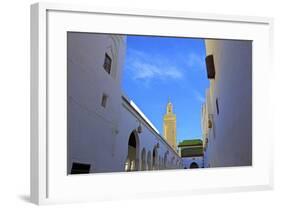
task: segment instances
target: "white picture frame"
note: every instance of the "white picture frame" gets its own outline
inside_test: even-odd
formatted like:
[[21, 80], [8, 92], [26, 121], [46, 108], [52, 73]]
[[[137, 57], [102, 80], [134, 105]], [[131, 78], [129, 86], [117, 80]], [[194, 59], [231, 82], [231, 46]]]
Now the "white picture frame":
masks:
[[[271, 117], [264, 111], [269, 105], [270, 100], [267, 92], [270, 88], [270, 78], [272, 67], [272, 34], [273, 22], [272, 18], [200, 14], [188, 12], [158, 11], [112, 8], [99, 8], [87, 5], [56, 4], [50, 3], [39, 3], [31, 5], [31, 202], [41, 204], [92, 201], [120, 199], [132, 197], [136, 198], [173, 195], [182, 195], [190, 193], [202, 193], [236, 191], [261, 190], [271, 189], [273, 185], [273, 148], [270, 123], [272, 122]], [[58, 97], [65, 92], [66, 40], [66, 36], [62, 34], [66, 31], [76, 31], [93, 32], [176, 36], [183, 37], [189, 34], [193, 37], [236, 39], [254, 40], [253, 56], [253, 165], [249, 167], [220, 168], [200, 169], [187, 172], [180, 170], [152, 172], [118, 173], [93, 175], [67, 176], [65, 169], [59, 165], [66, 163], [66, 140], [55, 140], [55, 138], [65, 138], [65, 101], [65, 97]], [[50, 105], [49, 99], [57, 99], [57, 109], [53, 109]], [[52, 67], [57, 63], [65, 70], [53, 72]], [[60, 132], [54, 132], [53, 122], [62, 127]], [[165, 24], [168, 20], [173, 22], [173, 28], [165, 29]], [[93, 23], [106, 23], [107, 27], [98, 24], [93, 27]], [[58, 115], [59, 119], [53, 120], [54, 115]], [[152, 27], [156, 22], [159, 26], [158, 28]], [[55, 87], [58, 94], [53, 94]], [[132, 182], [136, 188], [131, 189]], [[183, 23], [186, 27], [180, 28]], [[56, 45], [56, 51], [52, 50]], [[59, 38], [54, 40], [54, 36]]]

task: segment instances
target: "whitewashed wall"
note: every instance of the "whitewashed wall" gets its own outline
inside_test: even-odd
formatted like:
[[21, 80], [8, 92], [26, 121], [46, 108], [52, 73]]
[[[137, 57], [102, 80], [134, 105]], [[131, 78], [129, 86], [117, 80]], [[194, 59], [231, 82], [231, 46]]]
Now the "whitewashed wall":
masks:
[[[68, 155], [71, 159], [68, 162], [68, 171], [70, 171], [72, 161], [87, 163], [91, 163], [91, 169], [102, 171], [115, 169], [115, 163], [108, 165], [112, 158], [111, 150], [110, 146], [116, 137], [116, 131], [121, 113], [120, 104], [121, 106], [121, 91], [120, 87], [121, 71], [119, 70], [123, 64], [125, 48], [124, 38], [120, 36], [96, 35], [89, 33], [68, 33]], [[113, 72], [110, 76], [103, 68], [105, 52], [111, 53], [115, 52], [116, 56], [113, 56], [113, 65], [112, 70]], [[103, 93], [108, 95], [107, 108], [101, 107], [101, 101]]]
[[[213, 127], [207, 130], [208, 143], [205, 154], [205, 167], [246, 166], [252, 164], [252, 41], [221, 40], [206, 40], [206, 55], [213, 54], [216, 73], [216, 78], [210, 81], [210, 89], [207, 90], [206, 95], [206, 103], [207, 112], [212, 121]], [[219, 113], [217, 114], [216, 104], [216, 99], [218, 99]]]
[[197, 157], [184, 157], [182, 158], [183, 166], [184, 169], [189, 169], [191, 164], [194, 162], [198, 165], [198, 168], [202, 168], [204, 167], [203, 156], [199, 156]]

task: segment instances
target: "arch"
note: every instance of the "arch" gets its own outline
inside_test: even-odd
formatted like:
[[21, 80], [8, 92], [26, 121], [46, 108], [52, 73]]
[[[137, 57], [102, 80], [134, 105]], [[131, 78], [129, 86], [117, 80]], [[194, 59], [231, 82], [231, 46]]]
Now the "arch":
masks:
[[165, 154], [164, 159], [164, 169], [165, 169], [169, 166], [167, 165], [168, 159], [168, 152], [169, 154], [168, 150]]
[[174, 168], [174, 162], [175, 158], [174, 155], [171, 159], [171, 168]]
[[158, 153], [156, 145], [153, 149], [152, 158], [152, 166], [153, 170], [157, 170], [158, 168]]
[[147, 170], [147, 165], [146, 156], [146, 152], [145, 148], [142, 149], [141, 158], [141, 169], [142, 171]]
[[110, 40], [110, 42], [106, 48], [106, 53], [111, 57], [112, 61], [111, 73], [114, 78], [116, 78], [117, 72], [118, 56], [118, 49], [120, 44], [119, 42], [119, 38], [113, 35], [112, 35], [108, 37]]
[[190, 165], [190, 169], [199, 168], [198, 164], [196, 162], [192, 162]]
[[160, 170], [162, 165], [161, 162], [161, 158], [159, 154], [158, 161], [158, 170]]
[[152, 165], [151, 162], [152, 158], [151, 157], [151, 151], [148, 151], [147, 156], [147, 169], [150, 170], [152, 169]]
[[125, 165], [125, 171], [134, 171], [139, 170], [139, 140], [138, 135], [135, 130], [130, 134], [128, 142], [128, 150], [127, 159]]

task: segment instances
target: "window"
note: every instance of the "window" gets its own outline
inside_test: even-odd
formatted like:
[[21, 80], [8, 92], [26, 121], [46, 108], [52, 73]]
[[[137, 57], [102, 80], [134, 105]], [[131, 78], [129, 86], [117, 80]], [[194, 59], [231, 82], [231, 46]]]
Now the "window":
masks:
[[111, 70], [112, 60], [110, 56], [106, 53], [105, 52], [105, 57], [103, 67], [108, 74], [110, 74]]
[[208, 55], [205, 59], [206, 64], [207, 74], [208, 79], [215, 79], [215, 68], [213, 55]]
[[105, 109], [107, 102], [108, 97], [105, 93], [104, 95], [103, 93], [101, 103], [102, 107], [104, 107]]
[[90, 169], [91, 165], [89, 164], [87, 164], [74, 162], [72, 164], [71, 174], [88, 174], [90, 171]]
[[209, 118], [208, 123], [208, 127], [209, 129], [212, 128], [212, 122]]
[[218, 99], [216, 97], [216, 105], [217, 115], [219, 115], [219, 108]]

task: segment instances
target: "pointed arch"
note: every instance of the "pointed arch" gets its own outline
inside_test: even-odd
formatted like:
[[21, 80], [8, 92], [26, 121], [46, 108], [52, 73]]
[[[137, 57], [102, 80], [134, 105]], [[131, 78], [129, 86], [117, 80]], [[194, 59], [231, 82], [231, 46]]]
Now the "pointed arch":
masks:
[[168, 160], [168, 156], [169, 152], [167, 151], [164, 156], [164, 169], [167, 169], [168, 167], [168, 163], [167, 165]]
[[137, 133], [134, 129], [134, 131], [132, 131], [129, 137], [128, 142], [128, 150], [127, 159], [125, 165], [125, 171], [134, 171], [139, 170], [139, 138]]
[[158, 154], [157, 147], [156, 145], [153, 149], [152, 158], [152, 166], [153, 170], [157, 170], [158, 168]]

